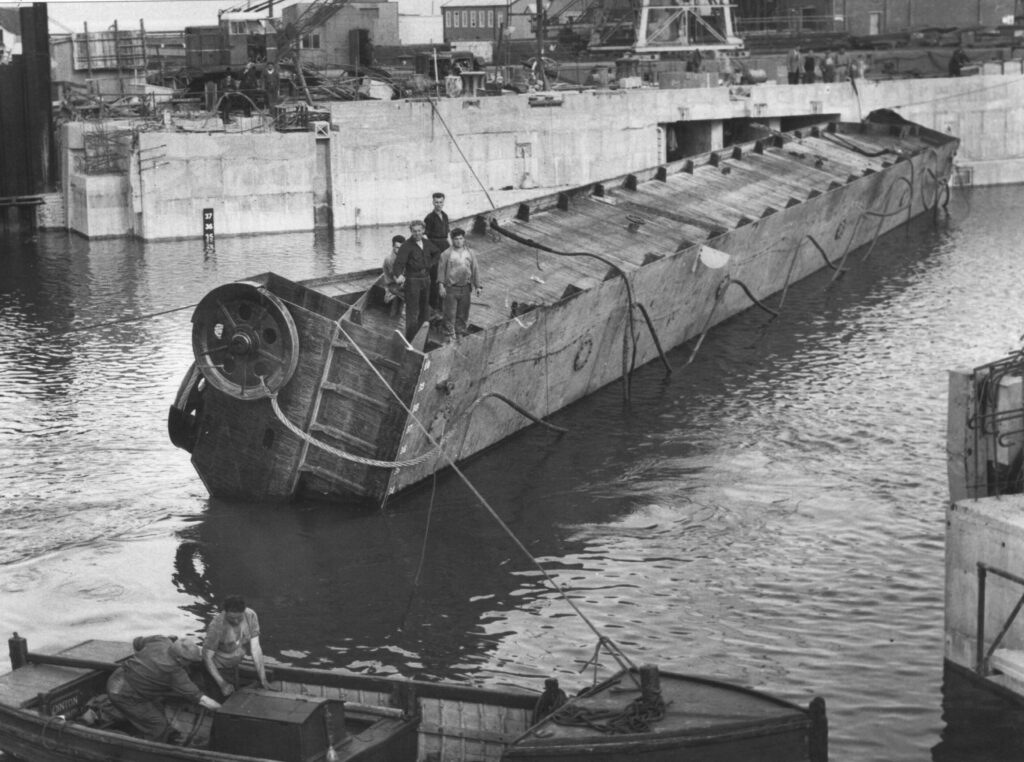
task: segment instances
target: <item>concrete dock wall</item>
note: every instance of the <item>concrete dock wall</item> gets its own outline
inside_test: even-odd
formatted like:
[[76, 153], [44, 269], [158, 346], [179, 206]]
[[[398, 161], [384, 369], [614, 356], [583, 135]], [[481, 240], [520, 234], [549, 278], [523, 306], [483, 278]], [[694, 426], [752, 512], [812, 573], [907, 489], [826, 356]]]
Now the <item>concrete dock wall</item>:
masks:
[[[974, 671], [977, 665], [978, 599], [978, 562], [984, 563], [1018, 576], [1024, 576], [1021, 562], [1024, 557], [1024, 495], [1007, 495], [976, 500], [963, 500], [951, 503], [947, 511], [945, 614], [945, 659], [967, 670]], [[1024, 587], [990, 572], [986, 579], [985, 614], [984, 623], [986, 652], [1000, 632], [1024, 592]], [[1012, 652], [1024, 652], [1024, 617], [1018, 617], [1006, 633], [999, 648]], [[1008, 686], [1024, 695], [1024, 683], [1017, 685]]]
[[[217, 235], [299, 231], [327, 223], [334, 226], [399, 225], [426, 212], [432, 190], [447, 192], [449, 213], [457, 218], [531, 194], [538, 195], [658, 165], [666, 160], [666, 125], [691, 122], [706, 148], [721, 148], [726, 126], [736, 120], [758, 120], [776, 129], [788, 119], [827, 115], [856, 122], [877, 108], [892, 108], [907, 118], [963, 139], [956, 176], [959, 183], [994, 184], [1024, 182], [1024, 81], [1018, 60], [1000, 64], [1000, 71], [973, 77], [783, 85], [673, 89], [604, 90], [556, 93], [549, 99], [526, 95], [438, 100], [370, 101], [331, 104], [331, 130], [320, 133], [226, 132], [216, 123], [216, 131], [204, 132], [139, 131], [128, 175], [103, 179], [69, 170], [67, 211], [68, 228], [87, 235], [136, 235], [148, 240], [199, 236], [203, 208], [215, 209]], [[63, 139], [70, 154], [81, 140]], [[64, 130], [88, 129], [81, 123], [71, 123]], [[64, 164], [75, 167], [73, 155]]]

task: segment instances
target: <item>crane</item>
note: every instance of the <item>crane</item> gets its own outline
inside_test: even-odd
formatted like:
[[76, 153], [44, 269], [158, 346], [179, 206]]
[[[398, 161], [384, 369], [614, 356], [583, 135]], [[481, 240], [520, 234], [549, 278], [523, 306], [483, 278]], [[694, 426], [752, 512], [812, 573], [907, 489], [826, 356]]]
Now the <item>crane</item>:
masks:
[[266, 10], [272, 16], [268, 19], [274, 30], [275, 63], [279, 65], [287, 59], [292, 58], [300, 86], [308, 104], [312, 106], [312, 99], [305, 78], [300, 58], [301, 41], [304, 36], [321, 27], [347, 4], [348, 0], [316, 0], [303, 4], [305, 6], [294, 22], [285, 23], [272, 17], [275, 0], [260, 0], [256, 2], [249, 2], [220, 11], [221, 16], [237, 13], [258, 13]]

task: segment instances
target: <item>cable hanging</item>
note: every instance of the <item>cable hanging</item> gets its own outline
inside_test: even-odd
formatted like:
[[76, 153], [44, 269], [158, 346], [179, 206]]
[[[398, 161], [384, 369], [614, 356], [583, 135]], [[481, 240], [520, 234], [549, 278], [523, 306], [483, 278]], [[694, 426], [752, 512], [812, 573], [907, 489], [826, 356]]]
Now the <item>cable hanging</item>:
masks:
[[573, 610], [606, 647], [609, 653], [624, 670], [635, 669], [635, 665], [616, 644], [604, 635], [569, 596], [566, 591], [535, 558], [506, 524], [486, 499], [462, 471], [424, 424], [413, 412], [393, 387], [388, 382], [355, 340], [342, 326], [342, 318], [336, 324], [340, 333], [353, 347], [389, 393], [426, 438], [431, 447], [464, 484], [495, 521], [502, 530], [552, 587]]

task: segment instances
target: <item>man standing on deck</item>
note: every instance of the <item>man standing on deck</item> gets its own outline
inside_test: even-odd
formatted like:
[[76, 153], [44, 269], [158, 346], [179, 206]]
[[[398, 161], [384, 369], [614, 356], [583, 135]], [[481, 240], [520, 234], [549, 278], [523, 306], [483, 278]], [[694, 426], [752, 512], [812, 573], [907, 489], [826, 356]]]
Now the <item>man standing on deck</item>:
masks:
[[443, 303], [443, 321], [446, 343], [460, 339], [468, 333], [468, 320], [472, 291], [480, 292], [477, 260], [474, 252], [465, 245], [465, 231], [456, 227], [451, 233], [452, 247], [442, 253], [439, 266], [439, 290]]
[[199, 647], [190, 636], [174, 640], [163, 636], [136, 637], [133, 644], [135, 653], [113, 672], [107, 683], [107, 692], [111, 702], [126, 716], [132, 725], [147, 740], [173, 743], [180, 740], [166, 718], [163, 708], [163, 699], [173, 696], [194, 702], [209, 710], [220, 709], [220, 704], [204, 694], [189, 677], [185, 667], [192, 662], [199, 662], [202, 657]]
[[425, 238], [425, 224], [419, 220], [413, 220], [410, 224], [411, 237], [400, 246], [397, 253], [393, 272], [398, 282], [403, 283], [406, 310], [405, 321], [406, 326], [405, 335], [407, 340], [411, 342], [422, 325], [429, 322], [430, 313], [429, 298], [431, 281], [430, 272], [432, 265], [436, 274], [440, 251], [431, 241]]
[[448, 215], [443, 209], [445, 198], [445, 194], [441, 192], [432, 193], [433, 210], [424, 219], [426, 237], [438, 251], [437, 258], [433, 261], [430, 271], [430, 292], [429, 305], [432, 311], [440, 312], [442, 308], [441, 299], [438, 292], [438, 265], [440, 254], [449, 247], [450, 224]]

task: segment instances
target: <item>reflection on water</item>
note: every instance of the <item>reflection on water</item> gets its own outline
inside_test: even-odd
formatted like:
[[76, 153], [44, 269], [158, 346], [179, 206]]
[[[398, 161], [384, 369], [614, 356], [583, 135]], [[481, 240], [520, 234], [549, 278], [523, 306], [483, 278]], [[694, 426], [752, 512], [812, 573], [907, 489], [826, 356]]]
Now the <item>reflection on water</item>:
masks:
[[[975, 761], [1019, 757], [1020, 736], [1005, 729], [1020, 716], [958, 700], [942, 674], [945, 370], [978, 364], [1016, 347], [1024, 316], [1016, 252], [1022, 229], [1014, 189], [987, 189], [953, 197], [951, 219], [934, 228], [928, 219], [885, 239], [833, 288], [825, 272], [791, 289], [778, 321], [753, 310], [716, 329], [687, 368], [688, 347], [669, 354], [676, 371], [667, 378], [659, 363], [639, 370], [627, 405], [616, 384], [554, 416], [564, 436], [536, 427], [466, 464], [465, 472], [509, 527], [602, 633], [614, 639], [634, 660], [739, 681], [805, 704], [816, 693], [828, 699], [834, 759]], [[213, 286], [269, 269], [296, 280], [377, 265], [394, 229], [220, 240], [211, 252], [198, 241], [150, 244], [49, 235], [0, 241], [0, 625], [28, 636], [32, 648], [55, 647], [83, 639], [198, 631], [225, 594], [240, 593], [260, 612], [266, 653], [281, 662], [535, 687], [551, 673], [577, 689], [597, 639], [451, 473], [389, 501], [384, 510], [344, 511], [324, 505], [254, 506], [210, 500], [187, 460], [165, 437], [166, 410], [191, 359], [189, 309]]]

